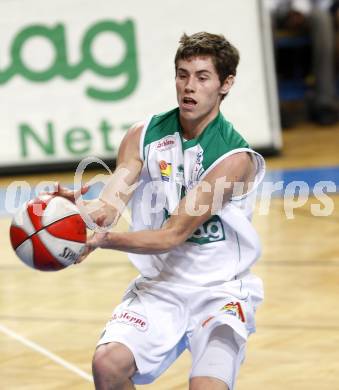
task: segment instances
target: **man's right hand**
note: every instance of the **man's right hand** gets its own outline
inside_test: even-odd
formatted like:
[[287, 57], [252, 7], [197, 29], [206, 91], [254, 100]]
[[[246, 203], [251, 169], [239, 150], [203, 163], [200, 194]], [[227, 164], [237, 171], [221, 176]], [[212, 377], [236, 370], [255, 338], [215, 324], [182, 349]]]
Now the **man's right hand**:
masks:
[[46, 195], [44, 194], [55, 196], [60, 196], [65, 198], [69, 200], [74, 203], [80, 196], [84, 194], [89, 190], [89, 186], [85, 185], [80, 189], [76, 191], [71, 190], [65, 187], [62, 187], [59, 182], [55, 182], [55, 190], [51, 191], [45, 192], [40, 193], [40, 195]]
[[89, 189], [89, 185], [84, 185], [80, 190], [74, 191], [62, 186], [58, 181], [55, 185], [55, 190], [47, 192], [40, 194], [47, 194], [53, 196], [60, 196], [65, 198], [69, 200], [74, 203], [76, 203], [80, 201], [82, 206], [84, 206], [87, 216], [96, 224], [101, 227], [105, 227], [116, 224], [118, 217], [118, 213], [113, 206], [104, 201], [100, 199], [86, 200], [81, 199], [81, 195], [85, 194]]

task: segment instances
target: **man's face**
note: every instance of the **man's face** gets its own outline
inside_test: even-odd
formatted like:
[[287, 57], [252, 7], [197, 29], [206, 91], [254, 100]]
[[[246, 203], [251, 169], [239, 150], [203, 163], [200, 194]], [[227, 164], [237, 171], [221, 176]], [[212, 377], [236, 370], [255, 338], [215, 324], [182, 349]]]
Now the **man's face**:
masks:
[[222, 86], [211, 57], [204, 56], [202, 57], [193, 57], [187, 60], [179, 60], [177, 65], [176, 80], [176, 84], [177, 98], [179, 106], [181, 118], [188, 121], [196, 121], [200, 119], [215, 115], [218, 111], [222, 95], [229, 90], [233, 82], [233, 75], [232, 78], [232, 83], [227, 84], [227, 80]]

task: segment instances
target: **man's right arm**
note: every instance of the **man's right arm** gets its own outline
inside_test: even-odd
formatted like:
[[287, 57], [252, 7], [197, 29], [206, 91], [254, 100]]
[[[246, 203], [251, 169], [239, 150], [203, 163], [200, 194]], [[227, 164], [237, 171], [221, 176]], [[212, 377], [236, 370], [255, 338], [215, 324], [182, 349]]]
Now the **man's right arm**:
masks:
[[124, 209], [132, 195], [136, 186], [133, 186], [137, 181], [142, 169], [143, 163], [139, 154], [139, 149], [140, 139], [144, 123], [137, 123], [128, 130], [120, 145], [117, 158], [116, 169], [106, 182], [104, 187], [97, 199], [86, 201], [81, 200], [80, 195], [86, 193], [89, 187], [88, 185], [83, 186], [80, 190], [76, 191], [70, 190], [65, 187], [61, 187], [59, 183], [56, 183], [56, 190], [47, 193], [54, 196], [62, 196], [79, 205], [78, 200], [85, 207], [84, 211], [91, 220], [100, 226], [108, 226], [116, 224]]
[[105, 226], [110, 225], [117, 222], [133, 193], [142, 169], [143, 163], [140, 157], [140, 139], [144, 123], [138, 123], [130, 128], [120, 144], [115, 171], [106, 183], [98, 198], [99, 202], [102, 202], [102, 207], [95, 212], [91, 213], [91, 215], [98, 225]]

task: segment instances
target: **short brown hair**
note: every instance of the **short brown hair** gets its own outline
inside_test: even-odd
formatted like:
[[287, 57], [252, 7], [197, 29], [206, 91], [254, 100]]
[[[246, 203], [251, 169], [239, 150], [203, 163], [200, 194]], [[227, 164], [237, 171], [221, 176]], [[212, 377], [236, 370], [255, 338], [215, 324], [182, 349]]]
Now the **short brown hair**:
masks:
[[179, 46], [175, 56], [175, 68], [177, 71], [178, 61], [181, 60], [186, 60], [193, 57], [204, 56], [209, 56], [211, 57], [219, 77], [221, 85], [229, 75], [236, 75], [236, 69], [239, 62], [239, 52], [222, 34], [218, 35], [205, 32], [199, 32], [189, 36], [184, 33], [179, 40]]

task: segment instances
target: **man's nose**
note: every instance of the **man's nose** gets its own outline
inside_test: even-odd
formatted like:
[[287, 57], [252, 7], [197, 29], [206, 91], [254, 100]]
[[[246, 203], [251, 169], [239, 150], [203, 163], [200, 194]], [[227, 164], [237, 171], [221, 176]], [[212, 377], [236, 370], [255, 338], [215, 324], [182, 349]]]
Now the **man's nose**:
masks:
[[195, 83], [193, 77], [189, 77], [187, 80], [187, 82], [185, 86], [185, 91], [186, 93], [190, 92], [194, 92], [195, 90]]

